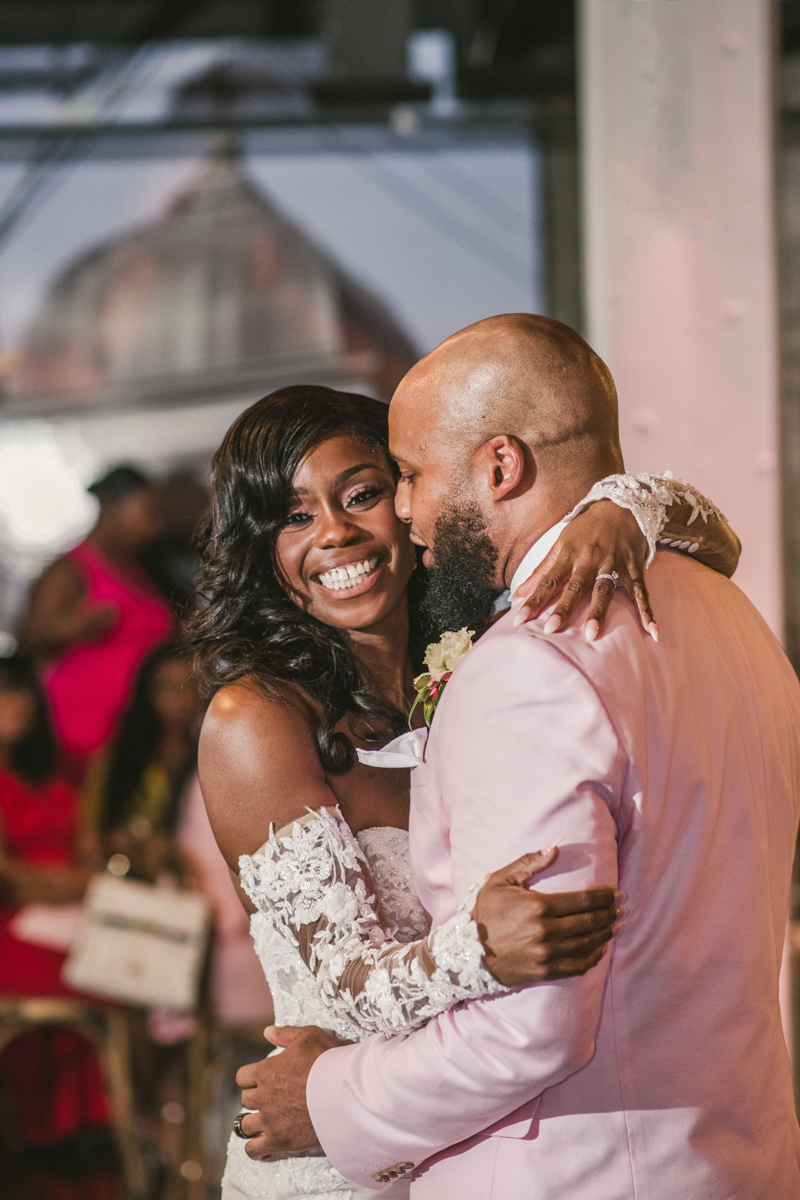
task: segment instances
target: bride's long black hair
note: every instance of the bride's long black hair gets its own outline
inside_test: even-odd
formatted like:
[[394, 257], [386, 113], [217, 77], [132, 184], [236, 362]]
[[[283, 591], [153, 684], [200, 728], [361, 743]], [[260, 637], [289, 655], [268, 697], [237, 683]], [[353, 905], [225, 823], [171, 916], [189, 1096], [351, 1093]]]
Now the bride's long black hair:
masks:
[[[250, 407], [232, 424], [214, 458], [210, 508], [200, 539], [203, 568], [199, 585], [200, 603], [188, 622], [199, 684], [206, 696], [246, 675], [268, 695], [285, 700], [293, 697], [312, 714], [319, 757], [326, 772], [341, 773], [352, 767], [356, 756], [350, 739], [333, 728], [346, 714], [353, 715], [366, 738], [388, 738], [404, 730], [406, 715], [379, 698], [356, 657], [346, 634], [319, 621], [296, 605], [281, 587], [276, 552], [277, 537], [291, 508], [293, 478], [308, 452], [332, 435], [345, 433], [388, 454], [388, 405], [373, 399], [320, 386], [292, 386], [275, 391]], [[417, 612], [425, 570], [420, 566], [409, 582], [411, 661], [421, 661], [426, 636]]]

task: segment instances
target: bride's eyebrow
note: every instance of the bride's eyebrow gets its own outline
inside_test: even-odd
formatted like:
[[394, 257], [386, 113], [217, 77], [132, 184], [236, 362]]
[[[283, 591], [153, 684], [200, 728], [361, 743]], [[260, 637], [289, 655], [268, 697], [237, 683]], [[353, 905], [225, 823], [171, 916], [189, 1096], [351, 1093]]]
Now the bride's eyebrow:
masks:
[[[345, 482], [350, 478], [360, 472], [367, 469], [373, 469], [380, 470], [379, 465], [373, 462], [365, 462], [351, 467], [340, 473], [334, 479], [334, 485], [337, 486]], [[308, 489], [301, 487], [293, 487], [289, 502], [294, 503], [303, 497], [308, 495]]]
[[366, 469], [380, 469], [375, 462], [365, 462], [349, 468], [338, 475], [335, 480], [336, 485], [343, 483], [356, 474]]

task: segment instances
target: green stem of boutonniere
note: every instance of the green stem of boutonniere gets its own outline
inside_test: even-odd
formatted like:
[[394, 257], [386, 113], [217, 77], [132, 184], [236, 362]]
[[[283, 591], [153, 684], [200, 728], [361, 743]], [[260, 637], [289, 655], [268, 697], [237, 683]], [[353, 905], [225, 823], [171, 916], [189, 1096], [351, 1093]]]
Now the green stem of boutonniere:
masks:
[[430, 726], [434, 711], [438, 703], [445, 685], [453, 672], [449, 672], [439, 680], [435, 680], [430, 674], [421, 675], [414, 680], [414, 685], [417, 690], [417, 695], [409, 712], [408, 723], [410, 730], [412, 727], [412, 718], [417, 705], [421, 702], [423, 706], [423, 713], [426, 725]]

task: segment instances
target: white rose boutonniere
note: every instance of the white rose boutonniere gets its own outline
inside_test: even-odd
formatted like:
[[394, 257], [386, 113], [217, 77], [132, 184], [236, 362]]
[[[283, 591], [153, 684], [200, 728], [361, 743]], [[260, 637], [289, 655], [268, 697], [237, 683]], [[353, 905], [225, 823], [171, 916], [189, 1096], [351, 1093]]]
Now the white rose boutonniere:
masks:
[[444, 687], [461, 660], [472, 647], [473, 631], [463, 628], [457, 632], [449, 631], [443, 634], [439, 642], [427, 645], [424, 661], [429, 671], [418, 676], [413, 682], [417, 695], [409, 714], [409, 728], [413, 713], [419, 703], [422, 703], [425, 722], [429, 726]]

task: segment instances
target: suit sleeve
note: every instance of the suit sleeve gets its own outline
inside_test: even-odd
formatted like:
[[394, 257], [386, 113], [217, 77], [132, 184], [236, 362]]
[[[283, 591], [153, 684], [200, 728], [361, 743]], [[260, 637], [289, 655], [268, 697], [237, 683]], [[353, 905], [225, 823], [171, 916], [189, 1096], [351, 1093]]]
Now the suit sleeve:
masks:
[[[528, 851], [559, 843], [559, 860], [535, 882], [537, 890], [555, 892], [617, 883], [616, 809], [624, 775], [624, 758], [613, 727], [591, 684], [550, 642], [523, 627], [517, 632], [492, 635], [466, 658], [445, 693], [434, 723], [439, 779], [429, 786], [438, 788], [450, 821], [451, 863], [456, 903], [479, 878]], [[586, 1064], [593, 1053], [609, 956], [585, 976], [543, 984], [462, 1005], [403, 1038], [373, 1037], [359, 1045], [328, 1051], [315, 1064], [308, 1083], [308, 1106], [322, 1145], [335, 1166], [348, 1178], [369, 1186], [377, 1173], [398, 1162], [415, 1164], [492, 1126]]]

